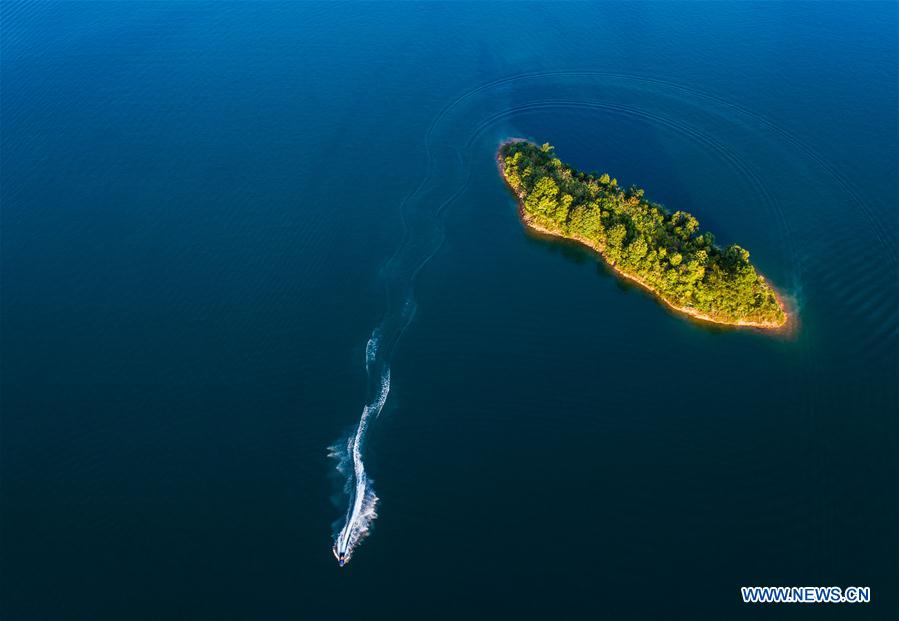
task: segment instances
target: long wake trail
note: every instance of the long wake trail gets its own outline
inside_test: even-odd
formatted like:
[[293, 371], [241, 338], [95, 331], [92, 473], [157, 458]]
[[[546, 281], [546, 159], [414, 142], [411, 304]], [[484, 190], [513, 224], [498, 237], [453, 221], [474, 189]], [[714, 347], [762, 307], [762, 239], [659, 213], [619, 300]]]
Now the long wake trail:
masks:
[[[386, 293], [386, 309], [382, 321], [372, 332], [365, 349], [365, 367], [368, 381], [367, 396], [358, 424], [348, 436], [331, 447], [329, 455], [338, 462], [337, 469], [346, 479], [344, 490], [347, 500], [345, 515], [335, 525], [333, 553], [341, 567], [349, 561], [360, 542], [368, 535], [377, 516], [378, 499], [365, 467], [365, 442], [370, 423], [383, 411], [390, 389], [390, 359], [394, 347], [412, 320], [416, 309], [413, 293], [413, 284], [417, 274], [439, 249], [444, 237], [441, 213], [467, 188], [467, 179], [449, 197], [439, 192], [447, 186], [430, 187], [428, 183], [433, 159], [429, 145], [427, 149], [429, 174], [403, 202], [400, 207], [404, 231], [403, 240], [381, 271]], [[459, 153], [452, 149], [441, 157], [441, 170], [450, 182], [455, 178], [457, 185], [463, 173], [462, 160]]]
[[[383, 411], [390, 389], [390, 360], [394, 348], [413, 319], [416, 309], [413, 287], [416, 276], [437, 252], [445, 239], [442, 217], [445, 210], [467, 190], [471, 177], [471, 148], [473, 141], [488, 125], [480, 126], [471, 131], [470, 122], [463, 125], [469, 131], [453, 131], [452, 116], [477, 95], [507, 81], [502, 80], [480, 85], [448, 103], [433, 120], [425, 134], [426, 172], [419, 184], [402, 202], [399, 209], [403, 227], [403, 239], [380, 273], [386, 293], [386, 308], [381, 322], [372, 332], [366, 346], [365, 365], [368, 380], [367, 397], [358, 423], [352, 432], [330, 448], [330, 456], [338, 462], [337, 469], [345, 478], [346, 509], [342, 518], [335, 523], [333, 538], [333, 554], [342, 567], [350, 560], [361, 541], [368, 535], [377, 516], [378, 499], [365, 467], [365, 442], [370, 423]], [[488, 153], [484, 163], [492, 161], [494, 153]]]

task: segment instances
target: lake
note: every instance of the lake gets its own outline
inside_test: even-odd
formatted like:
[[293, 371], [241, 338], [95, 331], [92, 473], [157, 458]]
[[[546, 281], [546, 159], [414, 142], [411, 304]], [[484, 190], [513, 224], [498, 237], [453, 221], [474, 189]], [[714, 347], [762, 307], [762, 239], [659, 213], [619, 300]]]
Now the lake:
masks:
[[[871, 604], [764, 607], [771, 618], [894, 618], [899, 610], [899, 408], [897, 351], [897, 5], [893, 3], [417, 4], [4, 2], [0, 6], [0, 254], [0, 494], [0, 616], [6, 619], [551, 619], [734, 619], [763, 614], [740, 600], [739, 586], [870, 585]], [[694, 214], [721, 244], [738, 243], [797, 311], [798, 324], [788, 336], [702, 326], [673, 315], [644, 292], [622, 283], [585, 249], [527, 235], [494, 163], [498, 144], [510, 136], [552, 143], [562, 161], [645, 188], [647, 198]], [[379, 515], [341, 569], [331, 551], [349, 502], [329, 447], [344, 449], [389, 368], [389, 396], [369, 420], [361, 452]], [[366, 347], [373, 333], [383, 342], [366, 373]]]

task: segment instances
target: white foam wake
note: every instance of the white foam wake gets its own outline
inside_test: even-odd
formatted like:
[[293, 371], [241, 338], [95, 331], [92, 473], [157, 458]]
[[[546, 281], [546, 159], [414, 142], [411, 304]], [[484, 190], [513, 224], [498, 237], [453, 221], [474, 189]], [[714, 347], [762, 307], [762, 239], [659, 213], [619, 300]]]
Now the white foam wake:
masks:
[[[335, 537], [333, 548], [334, 555], [342, 565], [351, 558], [354, 548], [369, 532], [372, 521], [377, 517], [376, 508], [378, 499], [373, 490], [372, 483], [366, 473], [362, 456], [362, 449], [369, 420], [373, 415], [377, 417], [383, 408], [388, 396], [390, 387], [390, 368], [385, 367], [380, 377], [379, 390], [374, 400], [364, 406], [359, 422], [354, 432], [348, 437], [345, 446], [338, 445], [331, 448], [331, 456], [339, 459], [338, 470], [347, 476], [346, 492], [350, 498], [343, 526]], [[380, 333], [376, 329], [366, 346], [366, 368], [369, 373], [376, 356]]]

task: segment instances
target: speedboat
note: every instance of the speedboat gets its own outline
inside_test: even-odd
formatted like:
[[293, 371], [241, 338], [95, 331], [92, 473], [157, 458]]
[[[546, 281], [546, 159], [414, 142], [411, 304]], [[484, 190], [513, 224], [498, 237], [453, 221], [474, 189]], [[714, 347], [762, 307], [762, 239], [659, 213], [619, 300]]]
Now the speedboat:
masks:
[[338, 552], [336, 543], [332, 550], [333, 554], [338, 561], [339, 566], [342, 567], [345, 565], [348, 559], [346, 552]]

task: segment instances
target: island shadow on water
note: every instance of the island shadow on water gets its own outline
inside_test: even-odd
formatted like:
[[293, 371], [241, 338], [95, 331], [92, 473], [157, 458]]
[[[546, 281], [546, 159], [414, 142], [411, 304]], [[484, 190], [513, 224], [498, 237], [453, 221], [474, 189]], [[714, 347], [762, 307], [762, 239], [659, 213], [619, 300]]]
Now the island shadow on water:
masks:
[[[528, 242], [554, 254], [560, 255], [566, 260], [576, 265], [595, 264], [595, 274], [603, 279], [611, 279], [619, 291], [625, 294], [636, 293], [657, 305], [667, 314], [712, 334], [728, 334], [736, 332], [750, 332], [769, 337], [777, 337], [788, 340], [794, 338], [798, 329], [798, 315], [788, 297], [784, 296], [780, 299], [785, 302], [790, 319], [784, 327], [778, 330], [768, 330], [746, 326], [738, 326], [709, 322], [674, 311], [660, 302], [653, 293], [629, 280], [619, 277], [598, 253], [575, 240], [537, 231], [521, 223], [521, 228]], [[513, 199], [512, 204], [517, 215], [518, 209], [517, 201]]]

